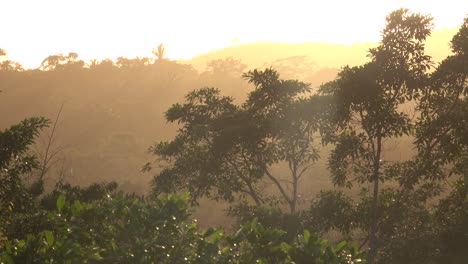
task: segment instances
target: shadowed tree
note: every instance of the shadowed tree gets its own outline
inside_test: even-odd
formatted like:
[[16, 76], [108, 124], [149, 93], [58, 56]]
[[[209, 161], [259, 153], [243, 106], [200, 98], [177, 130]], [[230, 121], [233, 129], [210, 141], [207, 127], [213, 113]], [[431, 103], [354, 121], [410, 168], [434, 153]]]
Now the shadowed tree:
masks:
[[65, 69], [73, 67], [79, 68], [83, 68], [85, 64], [83, 60], [78, 60], [78, 54], [73, 52], [71, 52], [67, 54], [69, 55], [58, 54], [49, 56], [45, 59], [42, 62], [40, 67], [39, 68], [44, 71], [48, 71], [55, 70]]
[[0, 71], [11, 72], [23, 71], [24, 70], [21, 64], [18, 63], [7, 59], [7, 55], [5, 51], [6, 50], [0, 49]]
[[[431, 168], [442, 168], [448, 165], [452, 165], [449, 174], [465, 175], [465, 185], [468, 185], [468, 174], [467, 170], [468, 158], [468, 125], [467, 121], [468, 109], [468, 17], [466, 17], [458, 33], [452, 38], [451, 45], [453, 54], [449, 56], [437, 66], [436, 71], [432, 73], [428, 88], [423, 94], [419, 108], [421, 112], [421, 116], [418, 121], [418, 129], [416, 135], [416, 141], [420, 153], [420, 157], [423, 162], [422, 167], [425, 171]], [[444, 177], [448, 175], [439, 170], [437, 174], [424, 174], [427, 176]], [[411, 183], [415, 184], [421, 179], [419, 178], [413, 178]]]
[[34, 155], [28, 154], [28, 149], [34, 142], [34, 138], [38, 136], [40, 130], [48, 126], [49, 122], [43, 118], [30, 118], [22, 121], [22, 122], [0, 132], [0, 210], [2, 215], [6, 216], [11, 212], [24, 212], [30, 209], [33, 205], [33, 201], [28, 189], [24, 184], [22, 177], [27, 176], [35, 169], [39, 168], [39, 163]]
[[430, 17], [418, 14], [413, 14], [405, 9], [400, 9], [389, 14], [386, 19], [387, 24], [382, 33], [382, 39], [378, 47], [369, 51], [370, 62], [362, 66], [354, 67], [344, 67], [335, 81], [325, 84], [321, 89], [322, 93], [332, 95], [335, 100], [335, 116], [334, 120], [337, 128], [332, 138], [336, 145], [329, 159], [329, 165], [334, 183], [341, 186], [351, 185], [354, 180], [360, 183], [372, 183], [372, 195], [371, 222], [369, 230], [369, 250], [368, 263], [374, 263], [378, 247], [378, 233], [379, 213], [377, 209], [379, 197], [379, 183], [384, 181], [382, 174], [385, 164], [382, 160], [382, 154], [385, 139], [411, 134], [413, 124], [408, 113], [401, 110], [405, 103], [418, 98], [427, 78], [425, 73], [431, 66], [430, 57], [424, 54], [424, 41], [429, 36], [432, 25]]
[[[231, 201], [238, 197], [249, 196], [258, 206], [265, 203], [265, 193], [260, 189], [258, 184], [265, 181], [271, 182], [282, 200], [288, 207], [291, 214], [296, 211], [299, 181], [319, 156], [313, 144], [313, 135], [318, 129], [316, 117], [308, 111], [316, 98], [305, 99], [300, 97], [310, 89], [307, 84], [294, 80], [280, 80], [276, 71], [269, 69], [263, 71], [252, 71], [244, 75], [247, 80], [255, 85], [255, 90], [249, 94], [248, 99], [243, 105], [235, 105], [232, 98], [221, 96], [219, 90], [212, 88], [205, 88], [188, 93], [184, 104], [175, 104], [166, 113], [166, 119], [170, 122], [177, 122], [182, 126], [174, 140], [157, 144], [150, 150], [165, 163], [163, 169], [153, 180], [153, 190], [155, 194], [180, 190], [188, 190], [193, 202], [202, 196], [206, 196]], [[280, 177], [272, 173], [271, 166], [282, 162], [288, 165], [290, 175]]]
[[138, 57], [132, 58], [118, 57], [116, 62], [115, 65], [120, 68], [123, 69], [121, 68], [132, 69], [130, 68], [137, 69], [141, 69], [145, 67], [146, 66], [150, 65], [151, 60], [148, 58], [142, 57], [144, 58]]

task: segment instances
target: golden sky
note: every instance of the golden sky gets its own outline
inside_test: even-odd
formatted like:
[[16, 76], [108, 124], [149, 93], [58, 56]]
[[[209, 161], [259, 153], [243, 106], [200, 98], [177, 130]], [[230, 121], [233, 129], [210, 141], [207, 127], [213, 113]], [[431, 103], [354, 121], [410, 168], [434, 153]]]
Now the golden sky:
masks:
[[433, 15], [436, 28], [450, 28], [459, 26], [468, 12], [468, 1], [464, 0], [328, 0], [324, 1], [304, 0], [173, 0], [43, 0], [0, 0], [0, 48], [5, 49], [10, 59], [17, 61], [28, 67], [36, 67], [48, 55], [73, 51], [78, 53], [82, 59], [145, 56], [151, 56], [151, 49], [163, 42], [167, 47], [166, 56], [173, 59], [189, 58], [197, 54], [239, 43], [266, 41], [298, 42], [315, 41], [351, 44], [358, 42], [374, 42], [379, 40], [379, 33], [385, 22], [385, 15], [402, 6], [416, 12], [427, 13]]

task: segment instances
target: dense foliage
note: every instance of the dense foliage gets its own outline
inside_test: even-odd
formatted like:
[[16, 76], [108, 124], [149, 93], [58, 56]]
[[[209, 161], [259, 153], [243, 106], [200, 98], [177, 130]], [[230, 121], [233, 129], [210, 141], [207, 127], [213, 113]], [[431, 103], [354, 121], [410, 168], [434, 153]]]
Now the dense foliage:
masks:
[[200, 231], [195, 221], [189, 221], [186, 197], [171, 195], [148, 201], [141, 198], [127, 197], [120, 193], [112, 197], [110, 196], [88, 203], [82, 203], [78, 200], [68, 201], [65, 194], [58, 197], [56, 210], [37, 212], [22, 221], [21, 225], [42, 224], [37, 220], [48, 221], [43, 230], [32, 232], [16, 238], [11, 237], [20, 235], [16, 232], [10, 234], [14, 223], [6, 224], [6, 231], [2, 236], [0, 262], [5, 263], [124, 263], [132, 262], [143, 263], [293, 263], [303, 263], [314, 259], [318, 263], [350, 263], [359, 262], [362, 257], [356, 246], [342, 242], [335, 247], [306, 231], [292, 241], [285, 240], [284, 231], [265, 227], [255, 221], [246, 223], [233, 235], [226, 234], [221, 230], [211, 228], [205, 231]]
[[[318, 158], [318, 151], [314, 144], [313, 136], [317, 133], [319, 114], [306, 111], [317, 104], [315, 96], [305, 100], [304, 95], [310, 91], [309, 85], [295, 80], [281, 80], [275, 70], [267, 69], [263, 71], [250, 71], [244, 75], [247, 80], [255, 85], [255, 89], [248, 94], [246, 102], [241, 105], [236, 105], [231, 97], [221, 96], [219, 90], [212, 88], [205, 88], [188, 93], [185, 104], [175, 104], [166, 113], [166, 119], [170, 122], [178, 122], [181, 126], [175, 140], [159, 142], [150, 150], [167, 164], [153, 180], [153, 193], [158, 193], [184, 190], [189, 191], [193, 201], [205, 196], [231, 201], [237, 196], [246, 196], [254, 200], [257, 206], [265, 204], [268, 198], [266, 193], [260, 189], [259, 184], [264, 178], [272, 183], [279, 193], [281, 201], [288, 206], [291, 213], [296, 211], [299, 184], [302, 178]], [[276, 176], [271, 167], [280, 163], [288, 165], [289, 170], [286, 177]], [[284, 177], [291, 183], [284, 183]]]
[[363, 257], [356, 245], [341, 242], [336, 247], [306, 231], [301, 236], [288, 237], [286, 232], [272, 227], [266, 227], [254, 220], [244, 222], [235, 234], [226, 234], [221, 230], [211, 228], [205, 231], [201, 231], [194, 220], [189, 220], [190, 215], [186, 196], [172, 195], [163, 195], [153, 198], [147, 198], [115, 192], [117, 185], [113, 183], [107, 184], [96, 184], [83, 188], [59, 182], [53, 191], [39, 199], [31, 187], [26, 185], [23, 177], [32, 173], [37, 166], [36, 157], [27, 154], [28, 149], [41, 129], [48, 125], [48, 120], [41, 118], [31, 118], [0, 133], [2, 156], [1, 162], [2, 180], [0, 227], [0, 263], [210, 263], [304, 263], [312, 260], [316, 263], [355, 263], [362, 262]]

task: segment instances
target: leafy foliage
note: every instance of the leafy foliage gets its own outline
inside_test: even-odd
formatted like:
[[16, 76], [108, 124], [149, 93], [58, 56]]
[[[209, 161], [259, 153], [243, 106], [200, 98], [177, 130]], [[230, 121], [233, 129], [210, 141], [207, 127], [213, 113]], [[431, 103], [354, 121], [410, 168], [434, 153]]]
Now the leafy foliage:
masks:
[[44, 118], [30, 118], [24, 120], [19, 124], [13, 126], [0, 132], [0, 180], [2, 183], [0, 186], [0, 212], [5, 215], [12, 211], [27, 211], [33, 207], [32, 196], [21, 178], [39, 166], [34, 155], [30, 155], [28, 152], [29, 147], [34, 141], [40, 130], [48, 125], [48, 120]]
[[288, 242], [304, 231], [304, 228], [301, 213], [292, 214], [288, 213], [283, 213], [281, 209], [274, 205], [265, 205], [261, 206], [251, 205], [244, 201], [229, 208], [229, 215], [235, 217], [238, 226], [242, 226], [243, 224], [254, 220], [266, 227], [279, 229], [285, 231], [284, 237]]
[[281, 246], [282, 250], [287, 254], [287, 262], [290, 263], [344, 263], [365, 263], [364, 256], [360, 254], [355, 244], [349, 244], [344, 241], [340, 242], [335, 248], [331, 246], [325, 241], [316, 236], [312, 235], [306, 230], [303, 235], [298, 237], [293, 243], [292, 245], [286, 243], [282, 243]]
[[[234, 235], [225, 235], [222, 231], [211, 228], [205, 231], [199, 231], [196, 223], [190, 223], [186, 196], [170, 195], [151, 200], [127, 197], [120, 193], [113, 197], [109, 197], [83, 204], [79, 200], [69, 201], [62, 195], [57, 198], [57, 210], [47, 212], [47, 218], [54, 222], [49, 229], [27, 234], [20, 238], [9, 239], [1, 244], [0, 261], [4, 263], [73, 263], [77, 262], [104, 263], [124, 263], [128, 262], [151, 263], [289, 263], [302, 248], [301, 244], [288, 245], [284, 239], [285, 232], [281, 230], [265, 227], [255, 220], [245, 223]], [[320, 259], [332, 259], [336, 263], [349, 263], [348, 261], [357, 260], [361, 253], [352, 248], [344, 253], [344, 244], [340, 243], [335, 249], [322, 240], [314, 237], [316, 241], [310, 244], [307, 249], [314, 252], [313, 257]], [[312, 256], [306, 256], [305, 260], [313, 260]]]
[[[466, 166], [468, 159], [468, 143], [467, 139], [468, 127], [466, 120], [468, 113], [468, 54], [466, 48], [468, 44], [468, 18], [465, 19], [459, 31], [453, 38], [451, 43], [453, 54], [444, 60], [431, 75], [431, 82], [427, 89], [423, 95], [419, 108], [421, 112], [421, 116], [418, 121], [418, 127], [416, 135], [416, 142], [420, 153], [421, 159], [426, 162], [421, 162], [421, 170], [428, 170], [439, 167], [440, 168], [448, 164], [453, 164], [451, 171], [448, 175], [457, 174], [466, 174]], [[428, 175], [432, 178], [443, 178], [447, 175], [440, 172], [436, 174]], [[419, 181], [420, 177], [413, 181]]]
[[345, 237], [349, 238], [351, 232], [358, 221], [355, 219], [356, 215], [355, 207], [351, 198], [340, 191], [321, 191], [319, 195], [317, 195], [317, 199], [313, 200], [310, 208], [304, 216], [305, 227], [319, 234], [322, 233], [322, 234], [332, 230], [339, 230], [343, 235]]
[[[153, 180], [153, 190], [155, 194], [183, 190], [189, 191], [192, 200], [195, 201], [202, 196], [206, 196], [231, 201], [237, 196], [247, 196], [253, 199], [258, 206], [265, 203], [265, 194], [258, 189], [257, 184], [265, 179], [273, 183], [284, 203], [294, 212], [297, 201], [299, 180], [318, 158], [318, 151], [313, 145], [313, 136], [319, 129], [318, 123], [319, 115], [312, 115], [306, 111], [314, 107], [318, 101], [316, 97], [308, 99], [300, 97], [309, 91], [309, 85], [295, 80], [280, 80], [277, 72], [270, 68], [263, 71], [253, 70], [243, 76], [257, 88], [248, 95], [247, 101], [241, 105], [235, 105], [232, 98], [221, 96], [219, 90], [212, 88], [205, 88], [188, 93], [184, 104], [174, 104], [166, 113], [166, 119], [170, 122], [178, 122], [181, 126], [175, 139], [168, 142], [161, 142], [149, 150], [158, 157], [167, 165]], [[288, 194], [285, 187], [280, 182], [280, 178], [272, 174], [270, 167], [281, 162], [288, 164], [290, 171], [290, 177], [292, 192]]]

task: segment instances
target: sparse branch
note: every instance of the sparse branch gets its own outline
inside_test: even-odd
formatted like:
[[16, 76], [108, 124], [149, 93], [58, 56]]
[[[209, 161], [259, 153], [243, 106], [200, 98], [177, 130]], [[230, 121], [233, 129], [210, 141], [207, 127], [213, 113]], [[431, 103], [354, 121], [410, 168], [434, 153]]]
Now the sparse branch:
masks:
[[266, 167], [265, 166], [264, 171], [267, 176], [275, 185], [280, 192], [284, 199], [289, 203], [292, 201], [286, 193], [280, 182], [272, 175]]
[[235, 163], [228, 159], [227, 161], [234, 169], [239, 178], [244, 181], [248, 189], [248, 191], [244, 190], [244, 193], [246, 193], [250, 195], [254, 200], [257, 206], [261, 205], [263, 202], [259, 196], [257, 194], [253, 186], [252, 185], [251, 181], [248, 180], [239, 169], [237, 165]]
[[55, 134], [60, 116], [62, 112], [64, 105], [64, 103], [62, 103], [57, 114], [55, 119], [51, 130], [50, 133], [47, 133], [47, 139], [46, 148], [42, 163], [40, 168], [39, 179], [41, 182], [50, 167], [50, 165], [51, 159], [55, 157], [56, 156], [58, 152], [57, 151], [51, 152], [51, 149], [55, 139]]
[[313, 164], [309, 164], [309, 165], [304, 166], [300, 171], [297, 176], [298, 180], [299, 180], [308, 169], [313, 166]]

